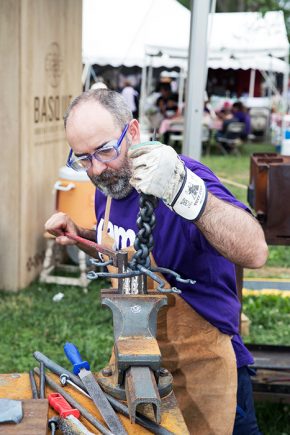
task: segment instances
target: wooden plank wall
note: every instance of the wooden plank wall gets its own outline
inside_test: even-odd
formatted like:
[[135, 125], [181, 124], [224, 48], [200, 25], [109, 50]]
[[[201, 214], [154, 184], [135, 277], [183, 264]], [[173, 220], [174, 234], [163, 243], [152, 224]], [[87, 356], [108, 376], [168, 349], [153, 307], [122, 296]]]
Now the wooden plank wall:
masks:
[[[6, 184], [10, 185], [9, 192], [5, 192], [5, 200], [1, 202], [1, 237], [0, 289], [17, 290], [29, 284], [39, 274], [44, 250], [43, 227], [44, 223], [54, 210], [54, 201], [53, 186], [58, 177], [58, 169], [65, 164], [68, 148], [65, 141], [62, 117], [69, 101], [81, 92], [81, 24], [82, 4], [81, 0], [12, 0], [0, 3], [0, 30], [2, 34], [2, 12], [1, 7], [14, 16], [10, 18], [12, 30], [2, 48], [2, 37], [0, 44], [0, 51], [7, 55], [13, 45], [14, 61], [2, 68], [1, 74], [13, 82], [13, 92], [6, 96], [5, 102], [11, 113], [9, 133], [0, 117], [1, 138], [6, 137], [5, 142], [9, 174], [5, 173]], [[1, 173], [6, 170], [0, 158]], [[11, 129], [13, 133], [10, 138]]]
[[6, 287], [14, 290], [17, 286], [19, 274], [19, 255], [20, 243], [19, 239], [20, 227], [19, 217], [20, 187], [19, 179], [20, 167], [20, 133], [19, 129], [20, 119], [20, 94], [19, 78], [20, 60], [19, 56], [20, 46], [20, 30], [18, 25], [20, 18], [20, 5], [19, 0], [12, 0], [10, 1], [0, 1], [0, 94], [1, 107], [0, 114], [0, 144], [1, 148], [0, 171], [0, 196], [1, 200], [0, 223], [0, 288]]

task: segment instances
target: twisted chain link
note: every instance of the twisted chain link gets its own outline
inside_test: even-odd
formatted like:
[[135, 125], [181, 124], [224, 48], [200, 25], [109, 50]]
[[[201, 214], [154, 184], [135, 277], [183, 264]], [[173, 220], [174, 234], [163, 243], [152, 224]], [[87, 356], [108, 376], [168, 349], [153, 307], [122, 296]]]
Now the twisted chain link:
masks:
[[146, 268], [150, 268], [150, 253], [152, 250], [154, 245], [153, 234], [153, 230], [155, 226], [156, 222], [154, 211], [157, 205], [158, 201], [156, 197], [150, 195], [142, 194], [141, 192], [139, 202], [139, 212], [137, 218], [137, 225], [139, 229], [134, 242], [135, 253], [130, 262], [130, 266], [133, 270], [137, 268], [138, 264]]

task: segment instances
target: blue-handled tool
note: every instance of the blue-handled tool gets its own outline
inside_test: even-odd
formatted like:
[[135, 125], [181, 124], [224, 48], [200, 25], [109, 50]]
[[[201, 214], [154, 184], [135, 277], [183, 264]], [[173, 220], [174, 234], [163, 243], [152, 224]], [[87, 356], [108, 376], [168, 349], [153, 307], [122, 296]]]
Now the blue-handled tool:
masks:
[[78, 349], [74, 344], [67, 342], [64, 346], [64, 351], [67, 357], [73, 365], [73, 374], [78, 375], [81, 369], [85, 369], [89, 371], [90, 371], [90, 366], [88, 362], [87, 361], [83, 361]]
[[79, 376], [100, 413], [104, 419], [107, 424], [109, 428], [114, 434], [119, 435], [126, 435], [127, 433], [104, 393], [90, 370], [90, 366], [87, 361], [83, 361], [81, 356], [77, 348], [74, 344], [70, 343], [66, 343], [64, 346], [64, 351], [67, 357], [73, 366], [73, 373]]

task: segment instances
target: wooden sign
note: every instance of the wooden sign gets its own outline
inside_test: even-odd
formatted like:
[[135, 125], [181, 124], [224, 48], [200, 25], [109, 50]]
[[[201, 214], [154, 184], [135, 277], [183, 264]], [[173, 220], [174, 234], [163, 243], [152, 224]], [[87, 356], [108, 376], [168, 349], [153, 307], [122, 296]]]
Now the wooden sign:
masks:
[[0, 71], [1, 84], [0, 91], [1, 108], [0, 117], [1, 159], [0, 158], [1, 181], [0, 246], [1, 251], [0, 264], [0, 289], [17, 290], [26, 286], [39, 274], [45, 249], [43, 236], [45, 220], [53, 213], [55, 207], [54, 184], [58, 177], [59, 168], [65, 164], [68, 151], [63, 126], [63, 114], [71, 99], [81, 92], [81, 44], [82, 0], [10, 0], [9, 2], [0, 0], [0, 52], [1, 56]]

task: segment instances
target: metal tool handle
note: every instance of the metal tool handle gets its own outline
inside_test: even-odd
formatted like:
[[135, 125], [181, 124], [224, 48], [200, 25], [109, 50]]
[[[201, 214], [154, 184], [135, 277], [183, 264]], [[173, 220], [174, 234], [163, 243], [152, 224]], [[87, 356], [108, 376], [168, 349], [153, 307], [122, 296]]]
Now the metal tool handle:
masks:
[[66, 418], [67, 416], [72, 415], [77, 418], [81, 417], [80, 416], [80, 413], [78, 409], [72, 407], [65, 399], [60, 393], [52, 393], [48, 395], [48, 400], [51, 407], [57, 411], [62, 418]]
[[72, 364], [73, 366], [73, 374], [78, 375], [81, 369], [85, 369], [89, 371], [90, 371], [90, 366], [88, 362], [83, 360], [81, 356], [77, 347], [72, 343], [67, 342], [64, 346], [64, 351], [67, 357]]

